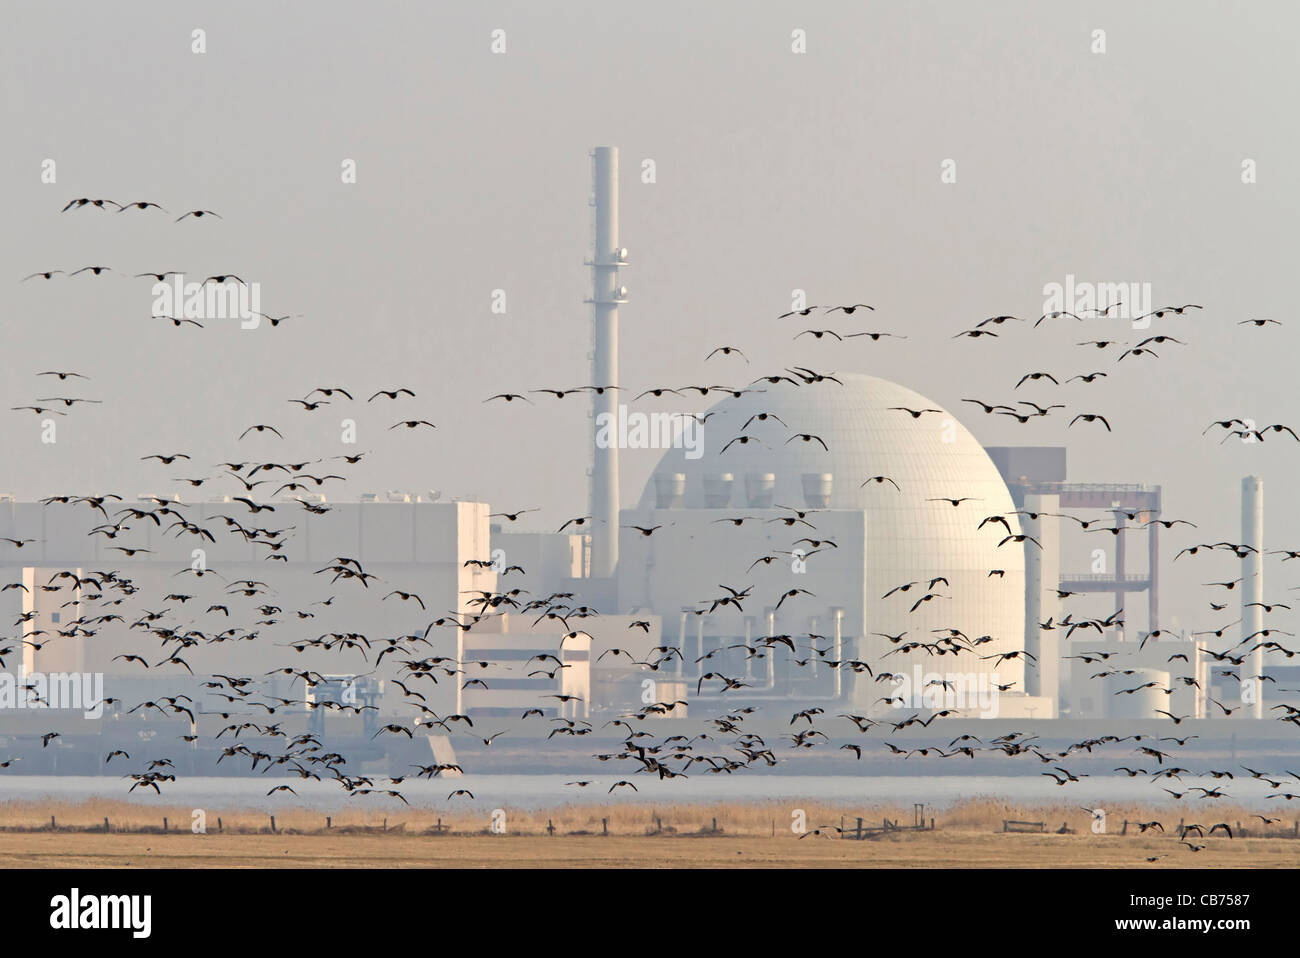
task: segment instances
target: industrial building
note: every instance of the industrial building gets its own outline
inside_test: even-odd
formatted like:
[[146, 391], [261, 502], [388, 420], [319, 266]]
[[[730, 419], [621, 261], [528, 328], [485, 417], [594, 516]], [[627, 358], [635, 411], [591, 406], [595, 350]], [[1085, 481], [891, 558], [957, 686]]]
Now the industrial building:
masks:
[[[755, 678], [756, 691], [728, 695], [735, 699], [767, 696], [842, 701], [846, 707], [871, 711], [890, 690], [864, 671], [827, 667], [826, 662], [871, 662], [875, 668], [904, 672], [914, 663], [1013, 686], [1018, 692], [1002, 696], [1003, 716], [1049, 706], [1024, 694], [1024, 659], [998, 657], [1023, 648], [1025, 569], [1023, 546], [1002, 540], [1021, 531], [1012, 515], [1009, 530], [998, 523], [978, 528], [983, 517], [1013, 511], [1011, 495], [986, 452], [959, 421], [945, 410], [918, 419], [889, 407], [938, 408], [933, 401], [897, 384], [863, 374], [841, 374], [842, 382], [796, 387], [785, 383], [727, 400], [710, 409], [702, 457], [690, 459], [683, 450], [667, 450], [635, 509], [622, 510], [618, 594], [621, 604], [651, 608], [665, 616], [665, 640], [682, 648], [691, 679], [704, 671], [737, 669]], [[936, 659], [931, 652], [895, 652], [908, 640], [932, 641], [952, 628], [981, 641], [978, 654]], [[766, 606], [726, 606], [699, 614], [700, 599], [721, 593], [721, 586], [748, 587], [771, 601], [793, 588], [806, 592]], [[722, 450], [750, 418], [763, 412], [825, 441], [785, 443], [789, 430], [772, 421], [748, 430], [761, 441]], [[758, 662], [742, 648], [760, 636], [790, 635], [796, 647], [777, 646]], [[726, 657], [694, 665], [700, 655], [739, 644]], [[650, 538], [626, 527], [663, 527]], [[913, 613], [912, 606], [926, 594], [934, 596]], [[902, 644], [886, 638], [905, 634]]]
[[[284, 671], [285, 660], [330, 679], [311, 694], [322, 700], [356, 680], [370, 709], [364, 733], [382, 716], [420, 718], [397, 686], [407, 653], [381, 655], [384, 639], [419, 637], [425, 652], [462, 665], [418, 686], [431, 713], [502, 719], [537, 709], [545, 716], [588, 725], [652, 705], [663, 718], [718, 714], [741, 705], [779, 701], [881, 716], [900, 706], [997, 719], [1158, 719], [1167, 714], [1211, 719], [1210, 698], [1231, 694], [1201, 640], [1159, 630], [1161, 488], [1132, 484], [1071, 483], [1063, 447], [983, 447], [955, 414], [906, 386], [861, 373], [839, 372], [833, 382], [763, 384], [707, 409], [696, 448], [667, 448], [635, 503], [620, 502], [619, 443], [593, 442], [588, 530], [551, 533], [494, 525], [489, 504], [402, 493], [371, 494], [309, 514], [290, 499], [296, 530], [270, 563], [266, 543], [224, 536], [211, 543], [143, 520], [131, 526], [136, 555], [124, 556], [91, 529], [105, 517], [90, 506], [0, 500], [0, 537], [34, 540], [21, 548], [0, 541], [0, 581], [23, 585], [0, 593], [0, 614], [45, 640], [23, 645], [22, 671], [104, 673], [110, 696], [127, 702], [181, 692], [193, 697], [199, 715], [222, 712], [203, 680], [217, 672], [266, 677], [274, 695], [302, 696], [301, 678]], [[617, 150], [603, 147], [594, 153], [595, 248], [592, 253], [593, 384], [618, 386], [618, 308], [630, 298], [621, 276], [630, 259], [619, 238]], [[185, 646], [179, 662], [146, 670], [123, 656], [138, 652], [142, 634], [127, 622], [59, 633], [87, 601], [84, 579], [111, 569], [158, 602], [170, 628], [221, 637]], [[1063, 543], [1078, 532], [1062, 516], [1079, 510], [1114, 518], [1104, 571], [1063, 566]], [[479, 599], [506, 591], [526, 577], [529, 597], [570, 592], [597, 614], [559, 623], [507, 603], [485, 618]], [[1061, 595], [1108, 594], [1122, 613], [1108, 631], [1072, 632]], [[1242, 636], [1262, 629], [1262, 554], [1243, 562]], [[1250, 477], [1242, 484], [1243, 541], [1263, 547], [1262, 483]], [[341, 583], [326, 601], [329, 565], [354, 558], [385, 587]], [[236, 505], [227, 498], [189, 504], [186, 517], [216, 527]], [[1134, 674], [1100, 683], [1086, 657], [1117, 652]], [[1264, 717], [1262, 650], [1241, 671], [1260, 693], [1237, 717]], [[592, 392], [592, 426], [619, 413], [614, 389]], [[222, 606], [256, 607], [262, 619], [225, 631]], [[145, 495], [116, 507], [151, 508], [170, 499]], [[1139, 631], [1132, 596], [1145, 596], [1147, 629]], [[936, 648], [938, 639], [960, 636], [962, 655]], [[1145, 568], [1138, 572], [1134, 530], [1146, 539]], [[395, 586], [418, 593], [419, 602], [384, 594]], [[79, 589], [55, 577], [67, 569], [84, 581]], [[270, 581], [232, 594], [231, 584]], [[334, 637], [324, 647], [301, 637]]]
[[[23, 647], [23, 672], [95, 672], [110, 676], [110, 695], [127, 701], [181, 688], [201, 702], [200, 678], [231, 669], [257, 677], [293, 662], [295, 668], [326, 674], [342, 673], [343, 653], [357, 647], [337, 642], [332, 650], [308, 644], [296, 651], [293, 642], [325, 635], [423, 636], [431, 619], [450, 612], [469, 618], [475, 592], [496, 590], [496, 570], [466, 561], [490, 557], [488, 505], [469, 502], [431, 502], [418, 495], [386, 494], [363, 502], [330, 504], [324, 515], [308, 514], [293, 500], [295, 533], [279, 552], [285, 561], [269, 563], [267, 546], [228, 534], [209, 540], [181, 535], [146, 520], [132, 524], [132, 547], [142, 550], [132, 557], [111, 550], [114, 542], [89, 532], [105, 518], [91, 507], [0, 501], [0, 537], [36, 540], [21, 548], [0, 542], [0, 580], [23, 583], [25, 588], [0, 592], [0, 615], [12, 622], [26, 615], [26, 633], [46, 632], [47, 641]], [[59, 635], [59, 629], [79, 617], [86, 590], [54, 576], [67, 569], [83, 580], [113, 570], [159, 606], [148, 610], [169, 628], [219, 635], [231, 624], [238, 628], [220, 641], [198, 641], [180, 653], [184, 663], [156, 671], [120, 659], [150, 641], [127, 622], [107, 623], [92, 635]], [[382, 582], [417, 591], [423, 604], [383, 596], [390, 588], [331, 583], [332, 573], [319, 572], [340, 557], [353, 558]], [[225, 498], [186, 505], [186, 517], [201, 526], [220, 527], [220, 518], [244, 507]], [[448, 714], [461, 710], [458, 683], [445, 681], [426, 693], [431, 707]], [[460, 658], [457, 628], [432, 629], [427, 654]], [[116, 507], [150, 508], [173, 499], [145, 495]], [[394, 677], [399, 666], [390, 655], [381, 662], [375, 678]], [[371, 663], [381, 647], [358, 650]], [[160, 661], [172, 654], [159, 642], [156, 658]], [[388, 689], [387, 704], [401, 700], [395, 689]], [[297, 625], [289, 634], [277, 626], [287, 621]], [[249, 608], [253, 617], [230, 617]], [[283, 695], [294, 682], [285, 676]], [[239, 583], [256, 583], [245, 591]]]

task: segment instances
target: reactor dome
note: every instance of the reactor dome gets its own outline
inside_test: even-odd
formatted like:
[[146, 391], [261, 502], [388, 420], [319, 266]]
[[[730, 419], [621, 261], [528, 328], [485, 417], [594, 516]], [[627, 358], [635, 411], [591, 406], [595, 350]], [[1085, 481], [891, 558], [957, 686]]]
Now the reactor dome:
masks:
[[[627, 533], [629, 549], [655, 549], [643, 599], [668, 615], [696, 601], [719, 581], [735, 586], [757, 580], [760, 591], [804, 587], [817, 597], [802, 596], [784, 606], [819, 610], [820, 632], [825, 632], [827, 602], [844, 611], [845, 628], [856, 633], [858, 654], [878, 656], [898, 646], [872, 633], [909, 633], [907, 641], [934, 641], [937, 629], [957, 628], [972, 639], [989, 637], [972, 655], [919, 658], [937, 667], [997, 671], [1008, 680], [1023, 678], [1023, 659], [999, 661], [992, 654], [1024, 648], [1025, 545], [1003, 539], [1022, 532], [1010, 492], [989, 455], [956, 416], [910, 388], [869, 375], [841, 373], [833, 380], [807, 385], [759, 383], [752, 392], [717, 403], [704, 414], [696, 446], [666, 450], [644, 490], [637, 511], [666, 526], [662, 541], [638, 543], [639, 533]], [[807, 577], [791, 576], [786, 561], [747, 570], [744, 566], [759, 554], [790, 550], [793, 538], [835, 538], [837, 546], [814, 558], [835, 571], [833, 581], [817, 580], [810, 560]], [[774, 521], [781, 507], [832, 510], [807, 516], [813, 528]], [[691, 516], [755, 516], [740, 529], [715, 518], [692, 522]], [[914, 601], [932, 591], [937, 596], [913, 612]], [[993, 515], [1007, 515], [1007, 524], [980, 523]], [[885, 599], [885, 593], [907, 583], [920, 583]], [[941, 576], [948, 580], [928, 589], [930, 579]], [[753, 438], [748, 443], [731, 442], [744, 434]]]

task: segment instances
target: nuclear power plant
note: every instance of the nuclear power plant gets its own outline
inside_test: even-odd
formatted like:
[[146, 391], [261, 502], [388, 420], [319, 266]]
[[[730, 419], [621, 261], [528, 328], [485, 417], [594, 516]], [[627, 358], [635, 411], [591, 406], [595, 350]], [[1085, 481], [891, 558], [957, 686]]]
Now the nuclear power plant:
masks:
[[[695, 416], [665, 416], [629, 426], [619, 378], [619, 310], [630, 298], [623, 277], [631, 262], [620, 233], [618, 150], [600, 146], [593, 159], [591, 463], [588, 518], [557, 533], [502, 521], [488, 502], [444, 501], [440, 493], [376, 492], [301, 516], [275, 567], [275, 589], [264, 586], [267, 546], [256, 538], [193, 544], [155, 522], [140, 523], [137, 555], [115, 551], [109, 537], [88, 534], [107, 514], [101, 504], [0, 501], [0, 579], [22, 585], [0, 593], [0, 614], [42, 637], [22, 646], [20, 677], [102, 672], [107, 697], [128, 703], [183, 691], [193, 700], [193, 729], [219, 728], [225, 704], [204, 681], [213, 674], [263, 675], [288, 699], [300, 676], [282, 667], [287, 646], [300, 669], [321, 677], [301, 726], [354, 738], [370, 757], [420, 744], [370, 744], [379, 723], [411, 720], [409, 699], [395, 689], [407, 654], [383, 655], [375, 636], [419, 638], [433, 655], [465, 664], [465, 674], [424, 688], [424, 704], [438, 716], [509, 717], [533, 709], [581, 735], [649, 703], [664, 722], [776, 702], [880, 718], [904, 709], [989, 721], [1044, 722], [1042, 734], [1079, 735], [1079, 723], [1234, 723], [1265, 719], [1276, 702], [1295, 703], [1296, 667], [1267, 660], [1258, 643], [1236, 670], [1224, 650], [1265, 632], [1263, 488], [1257, 477], [1242, 482], [1241, 623], [1220, 635], [1177, 633], [1159, 626], [1161, 488], [1132, 483], [1071, 483], [1063, 447], [984, 447], [953, 412], [906, 385], [852, 370], [821, 378], [792, 374], [725, 397]], [[69, 740], [94, 739], [94, 747], [179, 719], [115, 710], [87, 719], [52, 701], [44, 711], [12, 712], [4, 733], [15, 743], [63, 715]], [[108, 584], [167, 598], [131, 621], [103, 622], [88, 636], [78, 610]], [[420, 604], [369, 587], [321, 601], [322, 572], [348, 556], [383, 581], [417, 584]], [[259, 601], [257, 624], [231, 627], [215, 641], [184, 642], [185, 624], [226, 605], [233, 594]], [[620, 454], [631, 428], [662, 455], [640, 494], [621, 502]], [[164, 678], [128, 655], [156, 628], [160, 641], [183, 637]], [[547, 613], [508, 596], [525, 577], [529, 596], [571, 595], [569, 612]], [[1094, 620], [1066, 613], [1068, 596], [1109, 596], [1111, 607]], [[190, 520], [219, 523], [231, 499], [191, 502]], [[156, 489], [117, 507], [152, 510], [179, 499]], [[264, 640], [276, 624], [287, 619], [318, 640]], [[1083, 532], [1078, 512], [1105, 517], [1111, 536]], [[37, 749], [26, 771], [50, 771], [55, 751]], [[364, 653], [367, 668], [341, 667], [343, 651]], [[1096, 674], [1119, 660], [1124, 671], [1098, 682]]]

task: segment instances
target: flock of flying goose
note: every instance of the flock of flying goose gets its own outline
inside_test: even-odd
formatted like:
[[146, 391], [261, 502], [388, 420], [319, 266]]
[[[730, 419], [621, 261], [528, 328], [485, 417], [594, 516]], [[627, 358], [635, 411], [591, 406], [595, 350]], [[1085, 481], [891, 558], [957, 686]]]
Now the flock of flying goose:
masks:
[[[224, 726], [215, 734], [222, 761], [247, 762], [253, 771], [336, 783], [351, 796], [381, 795], [407, 801], [399, 788], [407, 778], [434, 778], [460, 767], [433, 762], [396, 777], [360, 774], [313, 734], [285, 731], [284, 718], [307, 707], [357, 714], [376, 706], [309, 700], [305, 693], [325, 681], [320, 672], [294, 666], [295, 655], [309, 649], [336, 653], [351, 672], [375, 671], [387, 656], [408, 714], [379, 727], [375, 739], [434, 729], [490, 746], [512, 729], [485, 729], [469, 715], [436, 713], [424, 692], [440, 682], [488, 688], [483, 661], [436, 654], [435, 639], [447, 630], [467, 631], [507, 611], [566, 629], [554, 653], [536, 655], [522, 666], [528, 677], [558, 675], [564, 643], [599, 629], [599, 614], [572, 591], [537, 595], [522, 587], [528, 573], [516, 564], [501, 571], [499, 590], [477, 591], [465, 610], [433, 611], [411, 585], [385, 581], [354, 557], [337, 556], [319, 570], [322, 596], [304, 609], [277, 605], [274, 573], [229, 582], [215, 569], [179, 569], [191, 581], [163, 595], [143, 594], [125, 568], [59, 571], [35, 588], [48, 593], [80, 591], [81, 614], [51, 631], [32, 627], [32, 612], [12, 624], [18, 633], [0, 642], [0, 668], [21, 650], [111, 632], [139, 635], [139, 647], [116, 657], [126, 668], [194, 675], [186, 658], [194, 648], [229, 644], [230, 672], [201, 677], [207, 703], [179, 693], [141, 702], [114, 702], [124, 712], [188, 717], [216, 702]], [[651, 702], [596, 727], [581, 719], [554, 717], [545, 709], [577, 697], [550, 692], [512, 722], [548, 726], [546, 739], [591, 737], [619, 744], [593, 757], [617, 770], [605, 791], [637, 790], [637, 774], [665, 781], [699, 773], [729, 775], [778, 765], [788, 751], [825, 749], [836, 739], [855, 738], [833, 747], [852, 762], [872, 753], [925, 761], [973, 759], [977, 754], [1042, 764], [1043, 774], [1064, 789], [1084, 777], [1066, 768], [1072, 756], [1114, 752], [1116, 775], [1145, 778], [1177, 800], [1229, 798], [1226, 786], [1179, 785], [1183, 777], [1264, 782], [1273, 801], [1300, 799], [1300, 774], [1240, 768], [1188, 769], [1177, 764], [1178, 752], [1195, 735], [1108, 735], [1053, 749], [1023, 731], [983, 739], [965, 731], [944, 744], [908, 748], [890, 739], [908, 728], [940, 729], [955, 712], [891, 710], [896, 720], [850, 712], [826, 715], [821, 707], [797, 709], [778, 741], [747, 726], [758, 706], [736, 706], [699, 721], [695, 734], [659, 734], [652, 719], [672, 712], [681, 701]], [[297, 528], [286, 512], [328, 513], [331, 506], [297, 495], [347, 483], [347, 470], [368, 454], [327, 454], [297, 463], [249, 456], [200, 468], [187, 452], [169, 450], [142, 455], [181, 484], [232, 494], [227, 512], [201, 520], [190, 505], [170, 497], [129, 505], [116, 493], [52, 495], [40, 501], [49, 509], [87, 510], [97, 521], [90, 531], [127, 558], [150, 553], [131, 538], [134, 528], [148, 526], [209, 544], [229, 536], [263, 551], [266, 562], [287, 562]], [[928, 632], [872, 633], [889, 644], [880, 659], [837, 658], [828, 637], [811, 633], [766, 635], [698, 656], [696, 693], [743, 694], [747, 676], [722, 671], [728, 652], [758, 661], [785, 651], [793, 667], [847, 670], [882, 687], [874, 705], [894, 704], [891, 656], [1028, 661], [1029, 652], [987, 652], [994, 638], [947, 628]], [[394, 636], [323, 630], [316, 624], [344, 590], [373, 590], [432, 617], [425, 628]], [[681, 396], [736, 398], [771, 387], [832, 389], [843, 384], [834, 373], [793, 365], [740, 385], [649, 386], [634, 398]], [[762, 521], [790, 530], [791, 547], [755, 557], [749, 568], [770, 565], [798, 549], [808, 559], [839, 546], [817, 531], [817, 510], [779, 506], [776, 519], [742, 515], [716, 520], [737, 527]], [[328, 384], [278, 402], [309, 414], [340, 403], [401, 404], [417, 398], [414, 388], [397, 384], [367, 389]], [[992, 315], [951, 338], [994, 341], [1014, 325], [1108, 320], [1114, 305], [1090, 313], [1055, 310], [1038, 316]], [[115, 749], [104, 762], [137, 764], [125, 774], [131, 786], [158, 792], [175, 777], [167, 743], [156, 742], [145, 756]], [[1180, 338], [1159, 332], [1130, 345], [1107, 338], [1080, 341], [1080, 349], [1116, 353], [1116, 369], [1160, 358], [1152, 347], [1186, 347], [1192, 336], [1179, 330]], [[1289, 632], [1271, 626], [1210, 653], [1223, 666], [1239, 667], [1254, 649], [1293, 658]], [[977, 498], [958, 495], [925, 501], [970, 513], [973, 528], [1001, 526], [1001, 546], [1040, 545], [1011, 526], [1012, 514], [980, 515]], [[759, 411], [720, 450], [765, 441], [750, 429], [778, 424], [789, 432], [783, 444], [799, 442], [830, 449], [826, 438]], [[1023, 424], [1049, 417], [1067, 403], [969, 398], [962, 401]], [[927, 580], [898, 583], [880, 599], [908, 602], [910, 614], [948, 595], [944, 569]], [[246, 642], [270, 643], [285, 649], [285, 665], [263, 675], [241, 675], [237, 647]], [[642, 659], [620, 647], [600, 654], [649, 673], [683, 666], [683, 649], [665, 644]], [[530, 397], [600, 396], [618, 386], [593, 384], [493, 394], [482, 403], [535, 404]], [[1123, 609], [1101, 618], [1067, 616], [1039, 624], [1042, 629], [1096, 635], [1123, 625]], [[908, 339], [887, 329], [852, 331], [813, 326], [791, 336], [835, 343]], [[1101, 370], [1062, 375], [1036, 370], [1024, 373], [1010, 388], [1097, 384], [1111, 374]], [[1230, 438], [1300, 437], [1282, 423], [1259, 428], [1236, 416], [1210, 424]], [[159, 203], [82, 198], [71, 200], [61, 211], [170, 212]], [[695, 616], [757, 600], [753, 585], [737, 583], [700, 599]], [[50, 394], [13, 410], [63, 416], [100, 399]], [[777, 319], [847, 318], [876, 312], [868, 303], [792, 309]], [[289, 426], [280, 421], [250, 423], [233, 441], [281, 441]], [[1250, 545], [1222, 541], [1188, 546], [1175, 557], [1255, 553]], [[1066, 656], [1097, 668], [1093, 680], [1134, 673], [1108, 661], [1117, 651]], [[106, 265], [35, 271], [21, 281], [110, 274]], [[93, 379], [80, 371], [44, 370], [35, 378], [56, 380], [62, 393]], [[1187, 836], [1233, 835], [1226, 823], [1185, 827], [1181, 842], [1193, 852], [1203, 848]], [[1164, 305], [1139, 318], [1185, 321], [1200, 304]], [[859, 477], [882, 494], [908, 496], [906, 486], [887, 474]], [[706, 353], [705, 362], [751, 361], [737, 345], [719, 345]], [[1111, 432], [1113, 422], [1099, 411], [1077, 410], [1067, 425], [1095, 425]], [[1122, 535], [1127, 528], [1062, 512], [1085, 531]], [[387, 431], [437, 429], [432, 419], [404, 413]], [[814, 593], [791, 587], [762, 600], [778, 608]], [[271, 676], [291, 678], [298, 695], [271, 694]], [[1300, 708], [1278, 704], [1276, 719], [1300, 727]], [[918, 421], [940, 409], [894, 407], [887, 411]], [[557, 531], [590, 529], [591, 515], [560, 521]], [[511, 524], [537, 509], [521, 508], [492, 513]], [[207, 275], [205, 283], [244, 283], [234, 272]], [[197, 208], [175, 217], [174, 222], [220, 216]], [[1196, 677], [1182, 673], [1163, 692], [1198, 684]], [[446, 801], [476, 799], [468, 788], [451, 789]], [[128, 274], [161, 282], [176, 270]], [[1196, 634], [1223, 639], [1232, 622]], [[291, 784], [280, 783], [266, 794], [297, 795]], [[22, 550], [37, 540], [8, 538], [0, 541]], [[1224, 717], [1241, 707], [1210, 699]], [[568, 784], [579, 789], [607, 784], [581, 778]], [[1260, 328], [1281, 323], [1249, 318], [1240, 324]], [[1268, 614], [1291, 607], [1275, 600], [1262, 607]], [[1283, 562], [1300, 557], [1300, 550], [1278, 550]], [[53, 730], [40, 737], [45, 748], [61, 737]], [[1189, 717], [1165, 712], [1173, 728]], [[631, 527], [647, 538], [662, 527]], [[1206, 585], [1231, 590], [1240, 579]], [[10, 582], [1, 591], [28, 589], [22, 582]], [[1159, 520], [1168, 529], [1193, 523]], [[199, 322], [160, 316], [180, 326]], [[487, 557], [466, 562], [486, 569]], [[628, 626], [649, 632], [648, 620]], [[1134, 694], [1150, 683], [1114, 693]], [[1156, 820], [1141, 829], [1165, 830]]]

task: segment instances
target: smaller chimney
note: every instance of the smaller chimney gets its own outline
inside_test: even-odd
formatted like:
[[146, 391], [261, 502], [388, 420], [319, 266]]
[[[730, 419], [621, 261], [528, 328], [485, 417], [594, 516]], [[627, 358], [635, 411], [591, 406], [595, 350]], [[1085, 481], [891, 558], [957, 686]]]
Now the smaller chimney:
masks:
[[745, 482], [746, 495], [748, 506], [755, 508], [771, 508], [773, 504], [776, 478], [774, 473], [756, 473], [746, 473]]
[[677, 509], [682, 507], [686, 483], [686, 475], [682, 473], [668, 473], [656, 475], [654, 479], [655, 491], [655, 509]]
[[827, 473], [808, 473], [802, 475], [802, 486], [805, 503], [808, 508], [824, 509], [829, 507], [833, 485], [833, 474]]
[[704, 490], [705, 508], [725, 508], [730, 505], [734, 480], [734, 475], [729, 472], [717, 475], [706, 475], [703, 480]]

